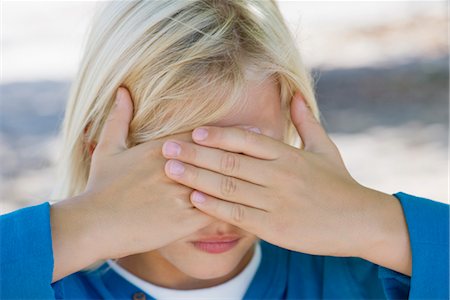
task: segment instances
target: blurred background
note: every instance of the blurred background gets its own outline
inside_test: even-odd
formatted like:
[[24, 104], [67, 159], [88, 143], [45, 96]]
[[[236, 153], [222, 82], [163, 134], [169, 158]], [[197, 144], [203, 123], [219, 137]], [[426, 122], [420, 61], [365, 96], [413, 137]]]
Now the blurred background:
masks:
[[[296, 38], [305, 63], [312, 71], [316, 83], [318, 100], [324, 126], [339, 148], [350, 172], [357, 181], [368, 187], [392, 194], [400, 191], [448, 203], [449, 58], [448, 53], [448, 1], [360, 1], [356, 2], [330, 1], [278, 1], [280, 8]], [[55, 175], [54, 167], [59, 145], [58, 134], [71, 81], [76, 72], [81, 55], [87, 25], [96, 6], [95, 2], [1, 1], [1, 24], [0, 145], [1, 175], [0, 189], [1, 197], [0, 214], [26, 206], [48, 201]]]

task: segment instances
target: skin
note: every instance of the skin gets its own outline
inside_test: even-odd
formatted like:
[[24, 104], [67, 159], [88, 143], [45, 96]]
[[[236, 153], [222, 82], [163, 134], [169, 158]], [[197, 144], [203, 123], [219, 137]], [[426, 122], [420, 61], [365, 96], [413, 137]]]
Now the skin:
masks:
[[[74, 197], [59, 201], [51, 205], [50, 214], [53, 254], [54, 258], [53, 282], [90, 265], [100, 260], [125, 257], [133, 254], [146, 252], [160, 248], [201, 229], [218, 220], [197, 210], [189, 201], [189, 195], [192, 189], [176, 183], [163, 174], [166, 160], [161, 153], [162, 144], [168, 138], [163, 138], [140, 144], [128, 149], [126, 142], [133, 111], [133, 104], [126, 89], [119, 88], [116, 102], [107, 119], [91, 159], [88, 182], [85, 191]], [[189, 141], [191, 133], [182, 133], [175, 135], [177, 139]], [[75, 256], [72, 249], [77, 249]]]
[[[179, 155], [163, 151], [165, 156], [170, 159], [165, 166], [167, 177], [197, 190], [191, 193], [191, 202], [198, 208], [208, 214], [245, 229], [271, 243], [287, 249], [318, 255], [349, 256], [360, 257], [410, 276], [412, 268], [410, 243], [407, 226], [400, 203], [396, 197], [362, 186], [352, 178], [345, 166], [338, 149], [307, 107], [301, 93], [297, 92], [292, 100], [291, 117], [305, 146], [304, 151], [285, 144], [264, 134], [264, 126], [261, 134], [236, 128], [226, 128], [207, 126], [195, 129], [193, 133], [194, 144], [174, 140], [166, 141], [162, 150], [179, 146]], [[184, 172], [171, 172], [174, 164]]]
[[[217, 220], [215, 222], [193, 234], [156, 250], [119, 259], [119, 264], [141, 278], [148, 281], [161, 286], [179, 289], [189, 289], [210, 287], [224, 282], [234, 277], [245, 267], [252, 257], [255, 243], [258, 239], [255, 235], [225, 221]], [[242, 99], [243, 106], [237, 113], [233, 113], [216, 122], [208, 125], [228, 127], [235, 126], [254, 126], [264, 128], [266, 134], [280, 141], [283, 137], [283, 120], [278, 87], [273, 81], [267, 80], [260, 85], [251, 81], [246, 92], [248, 99]], [[242, 237], [237, 246], [229, 251], [219, 254], [210, 254], [198, 250], [189, 242], [213, 235], [221, 235], [224, 234], [237, 234]], [[262, 108], [256, 111], [255, 106]], [[249, 98], [252, 104], [248, 106]]]
[[[81, 195], [53, 204], [51, 210], [52, 236], [55, 265], [53, 282], [100, 259], [118, 258], [121, 265], [144, 280], [170, 288], [186, 289], [207, 287], [221, 283], [235, 276], [249, 261], [257, 237], [291, 250], [314, 254], [341, 256], [356, 256], [411, 276], [411, 251], [406, 223], [400, 203], [395, 197], [365, 187], [357, 183], [347, 171], [337, 148], [304, 104], [301, 94], [296, 92], [291, 105], [291, 117], [306, 147], [301, 150], [283, 143], [281, 131], [282, 122], [278, 87], [272, 81], [260, 86], [254, 86], [248, 100], [255, 102], [238, 115], [230, 116], [214, 124], [207, 124], [208, 138], [201, 140], [194, 135], [200, 130], [145, 143], [128, 149], [125, 143], [132, 114], [132, 101], [125, 89], [119, 89], [118, 96], [121, 100], [112, 111], [93, 154], [87, 189]], [[188, 242], [209, 234], [238, 233], [243, 237], [238, 246], [225, 253], [212, 255], [193, 248]], [[170, 167], [175, 161], [184, 165], [184, 173], [175, 175], [170, 172]], [[169, 141], [180, 145], [180, 154], [176, 156], [167, 153]], [[202, 193], [205, 198], [203, 202], [193, 201], [196, 193]], [[239, 128], [243, 124], [259, 129], [260, 133], [253, 132], [251, 128]], [[73, 248], [80, 249], [75, 258], [72, 254]]]

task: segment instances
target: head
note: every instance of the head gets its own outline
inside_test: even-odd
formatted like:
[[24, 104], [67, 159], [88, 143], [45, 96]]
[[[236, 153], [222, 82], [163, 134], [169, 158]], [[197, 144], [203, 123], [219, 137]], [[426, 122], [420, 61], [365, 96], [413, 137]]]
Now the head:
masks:
[[[52, 196], [61, 200], [83, 192], [88, 178], [90, 162], [90, 154], [85, 142], [94, 143], [98, 140], [103, 125], [113, 104], [117, 88], [123, 84], [130, 92], [135, 106], [127, 142], [129, 147], [148, 141], [169, 135], [190, 130], [202, 125], [234, 126], [249, 125], [260, 127], [262, 133], [294, 146], [300, 146], [300, 140], [290, 119], [290, 101], [296, 90], [300, 90], [315, 116], [319, 119], [311, 76], [302, 63], [295, 41], [288, 29], [274, 1], [222, 0], [113, 2], [105, 3], [93, 19], [78, 73], [72, 85], [61, 132], [63, 141], [59, 164], [60, 181]], [[231, 271], [243, 258], [257, 239], [251, 234], [229, 224], [218, 221], [192, 235], [162, 248], [152, 255], [163, 257], [176, 268], [193, 277], [205, 279], [223, 276]], [[201, 252], [188, 246], [186, 242], [219, 233], [233, 233], [243, 237], [241, 243], [231, 251], [216, 255]], [[212, 263], [216, 268], [210, 270]]]

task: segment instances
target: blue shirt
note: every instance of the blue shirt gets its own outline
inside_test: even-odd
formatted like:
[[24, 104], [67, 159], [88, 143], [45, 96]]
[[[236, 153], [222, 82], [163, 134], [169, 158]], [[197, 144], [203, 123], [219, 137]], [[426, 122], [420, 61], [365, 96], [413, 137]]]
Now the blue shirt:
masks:
[[[433, 299], [449, 299], [449, 205], [399, 192], [394, 195], [401, 203], [408, 227], [412, 250], [412, 273], [411, 277], [405, 275], [356, 257], [338, 257], [311, 255], [284, 249], [260, 240], [263, 256], [261, 263], [243, 299], [283, 299], [328, 298], [365, 299], [369, 298], [384, 299]], [[25, 208], [0, 216], [1, 234], [1, 284], [0, 299], [18, 298], [23, 299], [128, 299], [139, 298], [155, 299], [141, 291], [116, 273], [105, 263], [93, 271], [79, 271], [51, 284], [54, 260], [53, 258], [50, 219], [50, 204], [47, 202]]]

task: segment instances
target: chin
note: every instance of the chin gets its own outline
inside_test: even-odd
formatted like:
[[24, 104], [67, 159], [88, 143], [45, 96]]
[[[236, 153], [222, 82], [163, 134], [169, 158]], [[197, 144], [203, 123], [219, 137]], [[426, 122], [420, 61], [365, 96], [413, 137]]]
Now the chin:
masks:
[[178, 269], [189, 276], [197, 279], [204, 280], [214, 279], [226, 276], [232, 272], [233, 272], [241, 260], [235, 261], [224, 259], [218, 259], [210, 259], [212, 260], [205, 259], [204, 262], [196, 262], [195, 265], [187, 265], [184, 263], [181, 265], [177, 265]]
[[208, 253], [198, 249], [191, 242], [182, 242], [172, 249], [160, 249], [160, 254], [168, 261], [180, 271], [191, 277], [202, 280], [206, 280], [224, 277], [235, 271], [237, 267], [243, 268], [239, 264], [244, 260], [248, 260], [250, 252], [258, 239], [255, 237], [245, 236], [247, 237], [242, 237], [237, 245], [228, 251], [220, 253]]

